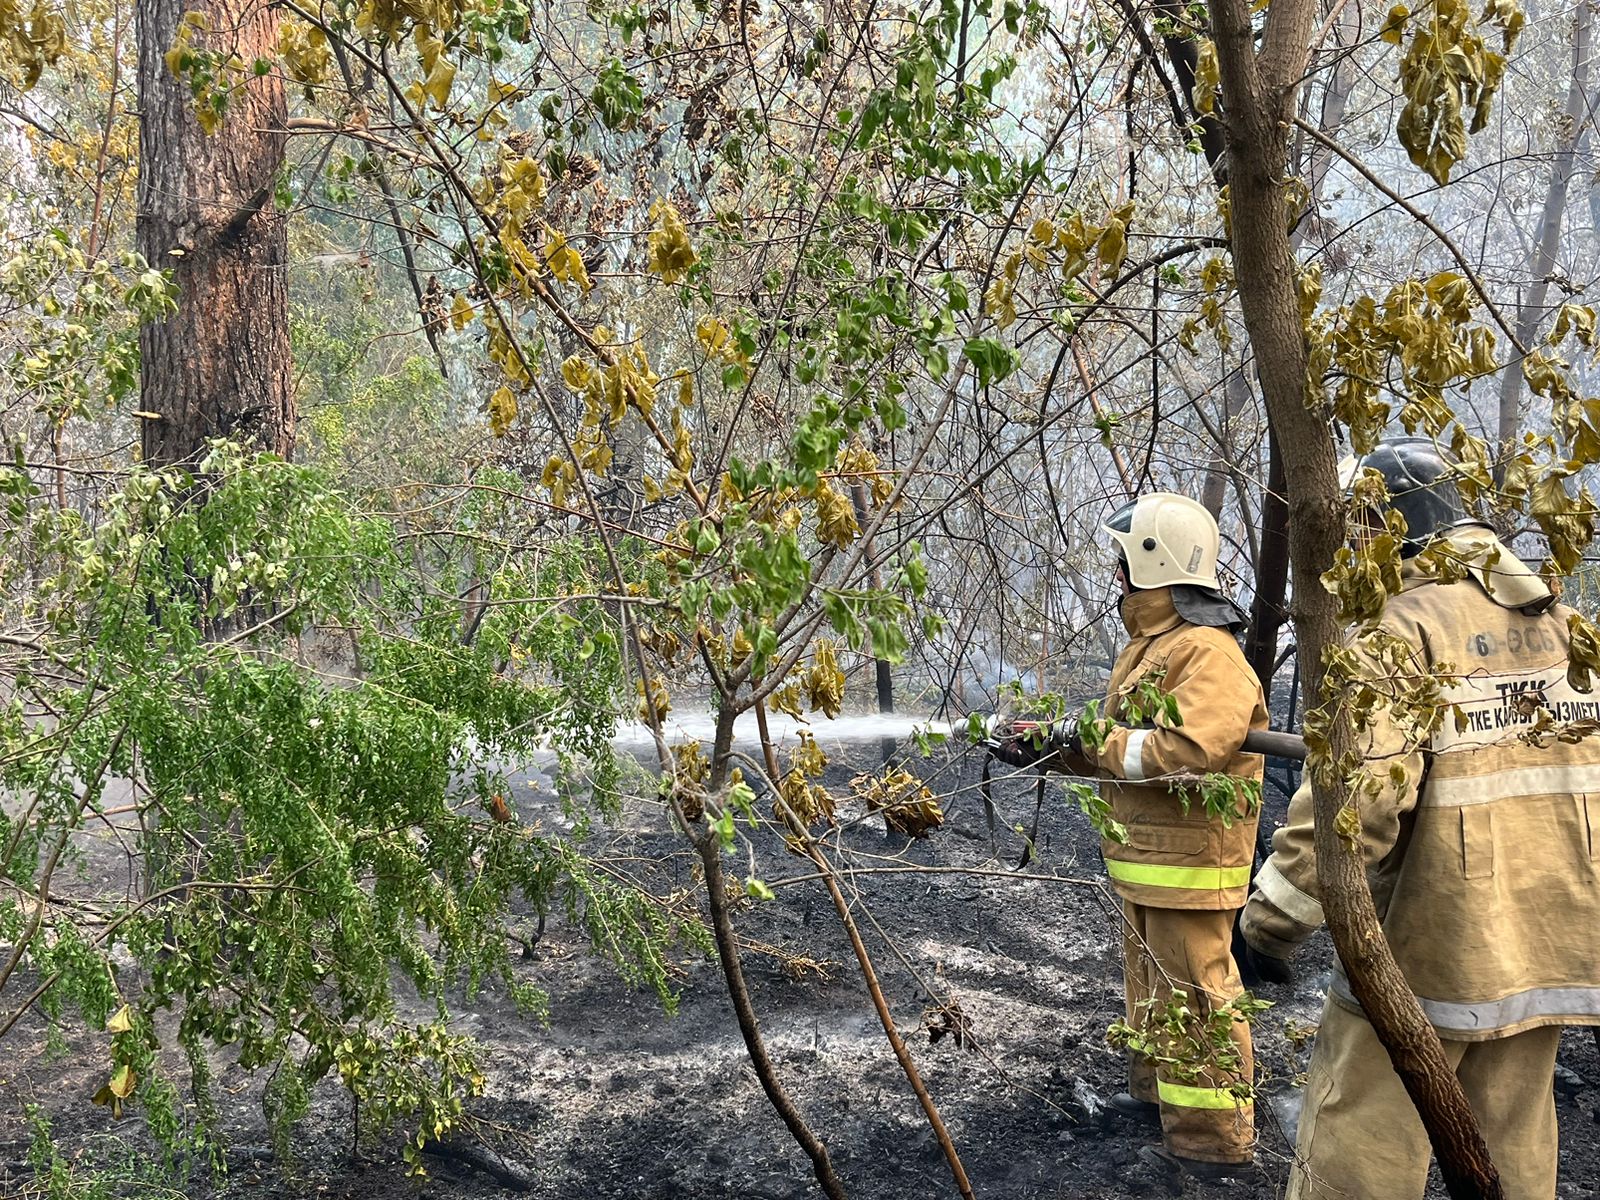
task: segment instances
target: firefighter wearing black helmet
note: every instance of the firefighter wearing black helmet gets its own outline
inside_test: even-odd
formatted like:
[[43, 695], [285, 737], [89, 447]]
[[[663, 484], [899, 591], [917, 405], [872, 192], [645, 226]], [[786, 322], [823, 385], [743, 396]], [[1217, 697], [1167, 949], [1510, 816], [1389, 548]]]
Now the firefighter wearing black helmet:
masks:
[[[1600, 1025], [1600, 740], [1528, 736], [1541, 723], [1567, 724], [1600, 716], [1600, 697], [1576, 693], [1567, 682], [1568, 614], [1547, 585], [1465, 509], [1448, 464], [1426, 439], [1403, 439], [1382, 443], [1346, 471], [1353, 497], [1376, 496], [1369, 470], [1381, 475], [1388, 499], [1354, 516], [1369, 529], [1384, 528], [1390, 511], [1404, 517], [1402, 591], [1387, 604], [1379, 629], [1407, 646], [1419, 675], [1449, 662], [1458, 681], [1445, 691], [1453, 712], [1430, 734], [1380, 708], [1363, 749], [1367, 767], [1387, 785], [1360, 800], [1361, 842], [1376, 906], [1397, 962], [1440, 1037], [1479, 1121], [1509, 1198], [1547, 1200], [1556, 1193], [1558, 1154], [1552, 1080], [1562, 1025]], [[1415, 1200], [1425, 1194], [1430, 1144], [1411, 1102], [1341, 972], [1336, 969], [1305, 1087], [1289, 1200], [1363, 1196]], [[1284, 963], [1321, 923], [1308, 788], [1300, 789], [1240, 921], [1253, 960]], [[1358, 657], [1371, 657], [1354, 635], [1350, 644]]]

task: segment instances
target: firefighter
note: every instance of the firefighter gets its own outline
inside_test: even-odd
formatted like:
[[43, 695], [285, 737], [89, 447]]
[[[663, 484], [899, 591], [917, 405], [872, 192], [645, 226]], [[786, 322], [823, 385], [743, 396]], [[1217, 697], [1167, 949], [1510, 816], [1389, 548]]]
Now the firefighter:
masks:
[[[1151, 493], [1120, 509], [1105, 528], [1119, 549], [1120, 610], [1131, 641], [1114, 664], [1103, 714], [1112, 723], [1098, 748], [1082, 744], [1077, 720], [1064, 723], [1048, 749], [1062, 758], [1049, 764], [1076, 774], [1099, 776], [1114, 819], [1126, 829], [1126, 840], [1102, 843], [1107, 872], [1122, 902], [1127, 1019], [1134, 1028], [1153, 1030], [1174, 989], [1181, 989], [1196, 1023], [1233, 1001], [1244, 990], [1230, 949], [1233, 921], [1246, 896], [1255, 846], [1256, 814], [1245, 788], [1228, 820], [1210, 816], [1193, 788], [1196, 777], [1217, 772], [1260, 784], [1264, 760], [1239, 749], [1248, 732], [1268, 727], [1262, 690], [1235, 640], [1245, 615], [1220, 592], [1216, 571], [1220, 539], [1217, 523], [1203, 506], [1179, 494]], [[1253, 1109], [1248, 1097], [1252, 1063], [1248, 1023], [1229, 1022], [1229, 1052], [1196, 1064], [1193, 1054], [1164, 1054], [1157, 1033], [1154, 1058], [1131, 1053], [1128, 1090], [1111, 1100], [1119, 1112], [1161, 1127], [1162, 1145], [1146, 1147], [1143, 1156], [1162, 1168], [1210, 1180], [1235, 1174], [1254, 1159]], [[1036, 761], [1039, 753], [1012, 742], [997, 751], [1004, 760], [1021, 766]], [[1153, 691], [1176, 700], [1177, 719], [1153, 710]]]
[[[1556, 1192], [1557, 1135], [1552, 1083], [1561, 1026], [1600, 1023], [1600, 740], [1525, 739], [1536, 722], [1566, 723], [1600, 716], [1597, 697], [1578, 693], [1567, 683], [1569, 614], [1547, 585], [1466, 511], [1449, 466], [1426, 439], [1398, 439], [1380, 444], [1354, 467], [1381, 474], [1388, 501], [1358, 513], [1362, 526], [1376, 531], [1390, 508], [1405, 519], [1400, 593], [1388, 601], [1379, 628], [1408, 647], [1415, 678], [1447, 661], [1456, 675], [1443, 700], [1458, 707], [1431, 732], [1381, 707], [1363, 741], [1365, 763], [1383, 785], [1359, 801], [1362, 849], [1379, 916], [1396, 960], [1442, 1042], [1480, 1124], [1508, 1198], [1549, 1200]], [[1431, 1148], [1419, 1116], [1337, 967], [1307, 1077], [1289, 1198], [1421, 1198], [1426, 1185]], [[1296, 947], [1323, 922], [1314, 861], [1310, 789], [1300, 788], [1240, 921], [1249, 960], [1282, 978]], [[1434, 577], [1447, 559], [1467, 573], [1449, 584]], [[1371, 662], [1377, 646], [1352, 636], [1351, 650]]]

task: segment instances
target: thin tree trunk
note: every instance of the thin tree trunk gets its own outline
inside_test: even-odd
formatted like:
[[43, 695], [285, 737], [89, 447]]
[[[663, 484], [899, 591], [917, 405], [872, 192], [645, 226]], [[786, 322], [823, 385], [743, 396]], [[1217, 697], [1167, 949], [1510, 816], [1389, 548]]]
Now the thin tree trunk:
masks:
[[[892, 1017], [871, 960], [832, 867], [817, 848], [805, 826], [780, 798], [777, 803], [790, 836], [798, 842], [821, 876], [850, 942], [878, 1017], [897, 1060], [903, 1071], [946, 1158], [956, 1189], [965, 1200], [974, 1200], [974, 1193], [955, 1145]], [[781, 775], [769, 732], [764, 700], [758, 698], [755, 703], [760, 738], [766, 765], [775, 788]]]
[[[879, 713], [892, 713], [894, 709], [893, 689], [890, 663], [885, 659], [878, 657], [875, 661], [875, 678], [878, 709]], [[852, 487], [852, 497], [858, 521], [862, 528], [867, 528], [870, 511], [865, 485], [856, 482]], [[877, 562], [874, 541], [869, 537], [864, 548], [865, 559], [869, 564], [869, 585], [876, 590], [882, 590], [881, 568]]]
[[[1288, 589], [1290, 561], [1289, 532], [1289, 507], [1286, 499], [1285, 466], [1276, 427], [1271, 419], [1269, 407], [1268, 450], [1269, 464], [1266, 488], [1263, 494], [1259, 546], [1255, 575], [1255, 593], [1244, 647], [1246, 658], [1261, 684], [1264, 696], [1270, 700], [1280, 631], [1289, 616], [1285, 601]], [[1259, 363], [1260, 346], [1255, 345]]]
[[768, 1100], [790, 1133], [812, 1163], [813, 1172], [824, 1194], [832, 1200], [844, 1200], [847, 1194], [834, 1169], [825, 1146], [810, 1129], [782, 1085], [762, 1037], [743, 974], [727, 898], [727, 883], [722, 871], [720, 842], [714, 833], [703, 828], [690, 834], [702, 863], [714, 935], [729, 997], [753, 1068]]
[[140, 330], [142, 408], [157, 415], [142, 422], [142, 457], [153, 466], [193, 462], [204, 452], [206, 439], [226, 435], [290, 458], [294, 446], [295, 414], [291, 385], [286, 283], [287, 235], [285, 218], [274, 208], [274, 188], [284, 159], [286, 106], [281, 72], [251, 78], [232, 92], [222, 130], [210, 136], [199, 126], [190, 87], [169, 71], [163, 57], [173, 45], [185, 11], [205, 16], [207, 45], [249, 63], [276, 55], [278, 18], [266, 3], [250, 0], [137, 0], [140, 124], [137, 247], [152, 266], [171, 270], [178, 289], [178, 309], [163, 321], [145, 323]]
[[[1285, 603], [1288, 579], [1287, 508], [1283, 501], [1282, 482], [1283, 471], [1278, 451], [1269, 431], [1268, 446], [1269, 464], [1267, 489], [1261, 503], [1259, 554], [1254, 566], [1254, 591], [1244, 652], [1269, 700], [1278, 634], [1285, 620]], [[1201, 120], [1201, 147], [1213, 178], [1220, 189], [1228, 184], [1231, 168], [1223, 122], [1211, 114]], [[1198, 115], [1193, 97], [1198, 50], [1194, 38], [1167, 36], [1163, 41], [1190, 112]], [[1210, 464], [1203, 502], [1216, 515], [1221, 515], [1223, 486], [1230, 468], [1226, 447], [1218, 446]], [[1248, 381], [1242, 370], [1230, 375], [1225, 385], [1222, 431], [1229, 427], [1228, 417], [1242, 410], [1251, 397]], [[1154, 0], [1154, 11], [1170, 20], [1181, 21], [1186, 14], [1176, 0]]]
[[[1563, 115], [1564, 125], [1552, 165], [1548, 187], [1540, 219], [1539, 234], [1530, 266], [1531, 286], [1518, 312], [1516, 323], [1517, 340], [1524, 346], [1531, 345], [1546, 306], [1552, 273], [1556, 270], [1561, 230], [1575, 164], [1577, 146], [1586, 124], [1589, 47], [1592, 7], [1588, 0], [1578, 0], [1573, 38], [1573, 70]], [[1503, 368], [1499, 400], [1498, 433], [1502, 455], [1509, 456], [1521, 432], [1523, 377], [1518, 363]], [[1503, 463], [1497, 466], [1497, 474], [1503, 475]]]
[[[1182, 92], [1190, 118], [1199, 122], [1201, 147], [1208, 165], [1219, 188], [1226, 185], [1228, 169], [1224, 129], [1216, 114], [1200, 114], [1194, 100], [1195, 76], [1198, 60], [1198, 43], [1193, 36], [1163, 35], [1163, 43], [1177, 83]], [[1154, 0], [1153, 9], [1157, 15], [1181, 27], [1188, 18], [1187, 9], [1177, 0]]]
[[[1336, 471], [1336, 451], [1321, 408], [1306, 405], [1308, 351], [1299, 311], [1295, 259], [1283, 217], [1287, 136], [1316, 14], [1313, 0], [1278, 0], [1268, 9], [1258, 54], [1247, 0], [1215, 0], [1212, 11], [1224, 93], [1231, 180], [1233, 257], [1244, 319], [1254, 349], [1269, 417], [1285, 462], [1290, 557], [1295, 585], [1295, 629], [1312, 702], [1327, 709], [1338, 699], [1325, 694], [1323, 654], [1342, 639], [1336, 600], [1319, 582], [1344, 537], [1344, 515]], [[1318, 876], [1326, 917], [1351, 987], [1423, 1119], [1451, 1196], [1496, 1200], [1504, 1194], [1475, 1118], [1433, 1027], [1427, 1022], [1394, 959], [1378, 922], [1361, 857], [1343, 845], [1335, 821], [1349, 796], [1343, 773], [1325, 765], [1312, 773]], [[1358, 755], [1347, 707], [1337, 706], [1330, 722], [1330, 763], [1346, 763]]]
[[[678, 809], [689, 840], [700, 857], [719, 961], [732, 1007], [753, 1068], [770, 1104], [811, 1163], [816, 1180], [829, 1200], [846, 1200], [847, 1194], [833, 1166], [824, 1142], [812, 1131], [784, 1087], [767, 1050], [742, 969], [742, 965], [728, 901], [727, 882], [722, 869], [720, 838], [702, 820], [691, 824]], [[713, 792], [720, 792], [729, 782], [736, 712], [730, 698], [725, 697], [717, 717], [712, 749], [710, 787]]]
[[1251, 393], [1242, 368], [1231, 372], [1225, 377], [1223, 402], [1218, 412], [1217, 443], [1207, 470], [1201, 498], [1202, 503], [1216, 520], [1221, 521], [1229, 482], [1235, 470], [1231, 450], [1233, 422], [1241, 415], [1251, 399]]

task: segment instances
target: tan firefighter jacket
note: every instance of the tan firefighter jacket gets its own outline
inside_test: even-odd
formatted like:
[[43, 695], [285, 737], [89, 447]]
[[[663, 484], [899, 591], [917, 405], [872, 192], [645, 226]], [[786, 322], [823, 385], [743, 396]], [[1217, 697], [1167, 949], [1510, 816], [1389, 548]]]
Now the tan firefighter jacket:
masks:
[[[1244, 904], [1253, 860], [1257, 817], [1243, 812], [1228, 824], [1207, 815], [1193, 777], [1215, 772], [1258, 782], [1263, 775], [1263, 758], [1239, 751], [1246, 734], [1269, 725], [1261, 689], [1232, 634], [1222, 629], [1188, 624], [1175, 611], [1169, 588], [1133, 592], [1122, 600], [1122, 617], [1132, 639], [1113, 665], [1104, 715], [1126, 723], [1112, 729], [1098, 754], [1084, 749], [1116, 820], [1127, 828], [1127, 843], [1103, 842], [1107, 871], [1121, 897], [1138, 904], [1160, 908], [1228, 910]], [[1176, 700], [1181, 726], [1158, 719], [1142, 728], [1130, 727], [1129, 700], [1145, 678]], [[1188, 776], [1188, 784], [1170, 779]]]
[[[1485, 528], [1453, 534], [1450, 549], [1473, 567], [1468, 580], [1445, 585], [1426, 578], [1413, 560], [1402, 570], [1403, 592], [1389, 601], [1380, 626], [1408, 642], [1418, 671], [1452, 662], [1460, 680], [1445, 689], [1445, 701], [1457, 707], [1431, 735], [1408, 734], [1384, 711], [1368, 735], [1365, 761], [1384, 784], [1377, 796], [1359, 803], [1364, 853], [1378, 914], [1399, 965], [1440, 1036], [1455, 1040], [1486, 1040], [1549, 1024], [1600, 1024], [1600, 735], [1536, 747], [1524, 738], [1536, 724], [1600, 718], [1600, 693], [1580, 694], [1567, 683], [1569, 610]], [[1285, 957], [1322, 922], [1312, 840], [1310, 788], [1300, 788], [1241, 920], [1244, 934], [1259, 950]], [[1332, 994], [1346, 1007], [1359, 1012], [1343, 974], [1336, 970]], [[1390, 781], [1394, 766], [1405, 773], [1398, 787]]]

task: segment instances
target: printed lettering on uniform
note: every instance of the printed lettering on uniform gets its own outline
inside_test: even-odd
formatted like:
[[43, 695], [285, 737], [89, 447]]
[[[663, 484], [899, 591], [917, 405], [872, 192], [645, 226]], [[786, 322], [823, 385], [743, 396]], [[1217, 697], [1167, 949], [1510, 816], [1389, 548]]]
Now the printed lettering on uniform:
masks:
[[1475, 673], [1444, 692], [1444, 699], [1460, 713], [1460, 723], [1447, 720], [1431, 741], [1434, 752], [1481, 747], [1510, 738], [1534, 725], [1544, 709], [1558, 725], [1581, 720], [1600, 720], [1600, 698], [1579, 693], [1569, 685], [1563, 666], [1548, 664], [1530, 673]]

